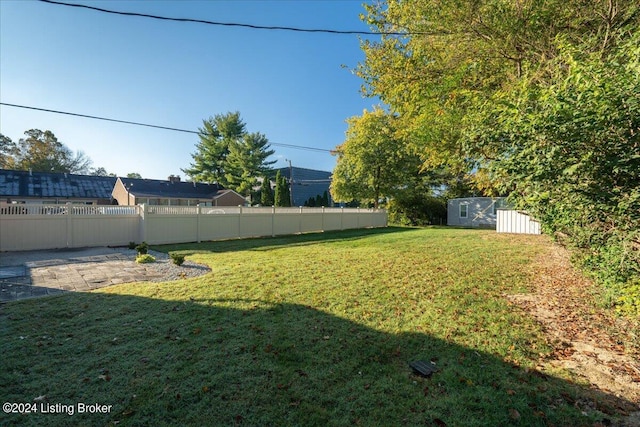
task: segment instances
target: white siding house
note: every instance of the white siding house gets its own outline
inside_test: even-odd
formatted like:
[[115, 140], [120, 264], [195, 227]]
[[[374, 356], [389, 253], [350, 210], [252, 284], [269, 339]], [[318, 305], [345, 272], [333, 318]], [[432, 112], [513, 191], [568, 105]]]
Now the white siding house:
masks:
[[470, 197], [468, 198], [449, 199], [447, 209], [447, 225], [452, 226], [477, 227], [495, 228], [497, 221], [497, 212], [498, 208], [506, 207], [506, 199], [502, 197], [493, 198], [489, 197]]

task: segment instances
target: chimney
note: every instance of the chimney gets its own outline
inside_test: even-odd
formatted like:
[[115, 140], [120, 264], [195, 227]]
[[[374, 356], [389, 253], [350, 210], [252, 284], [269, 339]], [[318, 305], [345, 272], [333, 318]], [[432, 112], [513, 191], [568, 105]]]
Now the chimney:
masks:
[[170, 175], [168, 178], [169, 182], [172, 183], [177, 183], [181, 181], [181, 177], [179, 176]]

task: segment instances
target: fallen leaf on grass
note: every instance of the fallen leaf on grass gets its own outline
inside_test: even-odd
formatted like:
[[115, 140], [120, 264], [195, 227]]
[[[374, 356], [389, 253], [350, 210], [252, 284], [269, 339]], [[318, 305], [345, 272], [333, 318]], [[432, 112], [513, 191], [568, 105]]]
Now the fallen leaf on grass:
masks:
[[511, 419], [515, 420], [519, 420], [520, 418], [521, 417], [519, 412], [515, 409], [511, 408], [510, 410], [509, 408], [509, 415]]

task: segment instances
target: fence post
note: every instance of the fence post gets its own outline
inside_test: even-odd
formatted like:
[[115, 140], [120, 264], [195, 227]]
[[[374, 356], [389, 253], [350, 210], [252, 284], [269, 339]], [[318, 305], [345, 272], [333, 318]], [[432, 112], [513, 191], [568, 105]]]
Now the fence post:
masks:
[[147, 208], [147, 204], [143, 204], [138, 206], [138, 210], [140, 217], [139, 223], [140, 225], [140, 241], [142, 242], [146, 241], [146, 223], [147, 219], [146, 217], [148, 212]]
[[302, 221], [303, 209], [300, 205], [299, 210], [299, 222], [298, 220], [299, 228], [299, 233], [302, 233]]
[[271, 236], [274, 237], [275, 237], [275, 224], [276, 210], [275, 206], [272, 206], [272, 212], [271, 225], [272, 231]]
[[68, 248], [73, 246], [73, 231], [72, 216], [71, 218], [72, 212], [72, 205], [70, 201], [65, 204], [66, 208], [66, 247]]
[[343, 218], [344, 214], [344, 206], [341, 206], [341, 210], [340, 221], [341, 222], [340, 227], [341, 231], [344, 230]]
[[242, 228], [241, 225], [242, 221], [242, 217], [243, 209], [242, 205], [238, 205], [239, 207], [238, 226], [238, 238], [241, 238], [242, 236], [241, 232]]
[[197, 224], [197, 229], [196, 236], [197, 244], [201, 242], [200, 232], [201, 228], [201, 205], [198, 203], [196, 206]]
[[326, 207], [322, 206], [321, 221], [321, 231], [324, 232], [325, 230], [325, 208]]

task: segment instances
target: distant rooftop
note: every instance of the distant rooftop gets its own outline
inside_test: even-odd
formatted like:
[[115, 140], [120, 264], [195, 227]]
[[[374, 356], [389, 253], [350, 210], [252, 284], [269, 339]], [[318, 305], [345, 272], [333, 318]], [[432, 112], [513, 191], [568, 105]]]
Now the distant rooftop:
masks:
[[5, 198], [17, 197], [30, 198], [74, 198], [97, 199], [111, 199], [112, 191], [116, 181], [116, 177], [95, 176], [59, 173], [34, 172], [0, 169], [0, 197]]
[[187, 182], [180, 181], [176, 179], [171, 181], [164, 180], [125, 178], [119, 178], [132, 195], [139, 197], [181, 198], [193, 198], [210, 199], [216, 196], [217, 192], [222, 189], [218, 184], [214, 184]]

